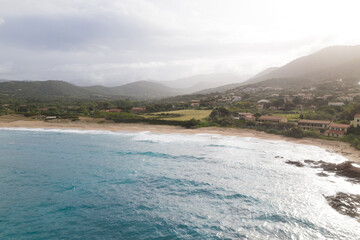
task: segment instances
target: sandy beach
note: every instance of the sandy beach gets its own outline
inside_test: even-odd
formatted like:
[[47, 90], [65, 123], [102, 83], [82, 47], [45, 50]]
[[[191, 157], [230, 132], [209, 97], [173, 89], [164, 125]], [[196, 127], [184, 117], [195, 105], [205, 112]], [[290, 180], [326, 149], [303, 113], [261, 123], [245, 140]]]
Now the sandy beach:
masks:
[[352, 147], [347, 143], [336, 141], [324, 140], [308, 138], [299, 139], [286, 137], [248, 129], [221, 128], [217, 127], [211, 127], [195, 129], [188, 129], [175, 126], [140, 124], [112, 123], [100, 119], [82, 118], [78, 121], [73, 122], [64, 120], [56, 120], [46, 121], [27, 118], [16, 115], [6, 115], [0, 117], [0, 128], [33, 128], [56, 129], [67, 129], [90, 130], [122, 131], [136, 132], [147, 131], [157, 133], [200, 134], [217, 134], [227, 136], [246, 137], [250, 137], [268, 140], [277, 140], [288, 141], [300, 144], [314, 145], [325, 149], [331, 152], [343, 155], [343, 156], [352, 161], [360, 163], [360, 151]]

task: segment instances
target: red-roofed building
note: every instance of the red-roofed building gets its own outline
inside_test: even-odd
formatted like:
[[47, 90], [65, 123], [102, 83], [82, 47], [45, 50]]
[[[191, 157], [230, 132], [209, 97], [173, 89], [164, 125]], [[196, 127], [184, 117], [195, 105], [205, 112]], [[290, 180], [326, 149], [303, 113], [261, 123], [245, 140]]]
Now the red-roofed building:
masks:
[[351, 125], [345, 124], [330, 124], [329, 129], [330, 130], [325, 131], [325, 135], [328, 136], [336, 137], [340, 137], [344, 136], [348, 129]]
[[331, 121], [317, 120], [311, 120], [303, 119], [298, 121], [298, 126], [304, 130], [324, 130], [328, 129], [331, 123]]
[[137, 107], [133, 107], [131, 110], [131, 113], [136, 113], [143, 112], [147, 109], [145, 108]]
[[286, 117], [280, 116], [270, 116], [264, 115], [260, 117], [259, 118], [257, 122], [257, 125], [261, 125], [265, 123], [277, 124], [278, 123], [286, 123], [288, 121]]

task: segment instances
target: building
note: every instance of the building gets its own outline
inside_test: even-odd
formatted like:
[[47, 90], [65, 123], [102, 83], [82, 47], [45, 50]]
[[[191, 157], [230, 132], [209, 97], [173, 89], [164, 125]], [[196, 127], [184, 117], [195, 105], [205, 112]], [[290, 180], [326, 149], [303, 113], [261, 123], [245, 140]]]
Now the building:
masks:
[[119, 109], [109, 109], [105, 110], [101, 110], [101, 112], [120, 112], [123, 110]]
[[353, 102], [354, 100], [354, 98], [350, 96], [340, 96], [342, 97], [338, 97], [339, 102], [340, 101]]
[[343, 106], [346, 104], [343, 102], [330, 102], [329, 101], [328, 106]]
[[245, 121], [248, 121], [255, 122], [256, 118], [254, 115], [250, 114], [249, 115], [245, 115], [244, 118]]
[[239, 96], [234, 96], [232, 100], [232, 102], [241, 102], [242, 98]]
[[248, 115], [252, 115], [252, 113], [246, 112], [238, 112], [238, 114], [239, 118], [243, 118]]
[[329, 128], [325, 133], [324, 135], [334, 137], [341, 137], [345, 135], [348, 129], [351, 125], [345, 124], [330, 124]]
[[331, 121], [317, 120], [311, 120], [303, 119], [298, 121], [298, 125], [301, 129], [306, 130], [327, 130], [329, 127], [331, 123]]
[[280, 123], [286, 123], [288, 121], [286, 117], [280, 116], [270, 116], [264, 115], [260, 117], [259, 116], [257, 123], [257, 125], [261, 125], [265, 123], [277, 124]]
[[355, 127], [360, 127], [360, 114], [356, 114], [354, 117], [354, 120], [350, 123]]
[[132, 108], [130, 112], [132, 113], [136, 113], [143, 112], [147, 109], [145, 108]]
[[57, 116], [48, 116], [44, 119], [46, 120], [50, 120], [57, 119]]
[[262, 99], [257, 102], [257, 103], [261, 104], [265, 103], [269, 103], [270, 101], [266, 99]]
[[191, 107], [200, 107], [200, 100], [191, 100], [191, 104], [190, 102]]

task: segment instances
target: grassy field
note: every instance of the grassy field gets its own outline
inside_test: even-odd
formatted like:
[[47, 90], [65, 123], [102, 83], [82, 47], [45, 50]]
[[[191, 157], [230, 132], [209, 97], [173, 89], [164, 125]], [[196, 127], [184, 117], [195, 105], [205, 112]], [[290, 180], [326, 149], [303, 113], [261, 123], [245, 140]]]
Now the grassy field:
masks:
[[211, 110], [176, 110], [178, 111], [158, 112], [153, 113], [149, 114], [145, 114], [141, 116], [148, 118], [154, 118], [165, 120], [171, 120], [186, 121], [191, 119], [194, 118], [197, 120], [201, 120], [207, 118], [211, 112]]

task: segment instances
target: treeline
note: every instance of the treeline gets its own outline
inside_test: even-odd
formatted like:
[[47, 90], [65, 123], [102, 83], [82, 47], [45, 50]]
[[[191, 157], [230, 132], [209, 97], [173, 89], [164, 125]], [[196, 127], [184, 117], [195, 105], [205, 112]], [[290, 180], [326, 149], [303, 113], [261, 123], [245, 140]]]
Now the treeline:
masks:
[[180, 126], [188, 128], [194, 128], [201, 123], [200, 122], [200, 121], [193, 118], [187, 121], [167, 120], [152, 118], [147, 118], [137, 115], [130, 113], [123, 112], [115, 113], [104, 113], [106, 112], [99, 114], [98, 117], [102, 117], [106, 119], [106, 120], [110, 120], [115, 122], [118, 123], [144, 123], [160, 125], [165, 125]]

